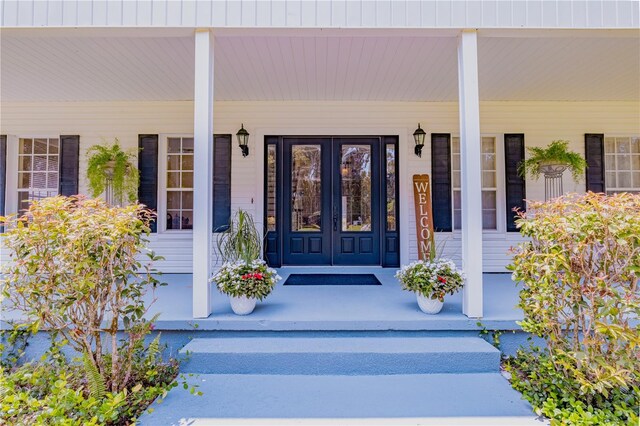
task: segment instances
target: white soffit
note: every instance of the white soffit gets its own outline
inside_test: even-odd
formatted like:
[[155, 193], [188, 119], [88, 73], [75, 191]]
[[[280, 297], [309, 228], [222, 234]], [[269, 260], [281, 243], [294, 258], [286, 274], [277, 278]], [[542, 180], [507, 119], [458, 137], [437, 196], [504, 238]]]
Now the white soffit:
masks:
[[[457, 41], [455, 37], [383, 36], [264, 36], [252, 35], [217, 36], [215, 52], [215, 99], [228, 101], [295, 100], [424, 101], [457, 101]], [[194, 37], [29, 37], [8, 35], [0, 38], [0, 96], [5, 101], [193, 100]], [[545, 38], [479, 37], [480, 99], [485, 100], [640, 100], [640, 37], [551, 37]]]

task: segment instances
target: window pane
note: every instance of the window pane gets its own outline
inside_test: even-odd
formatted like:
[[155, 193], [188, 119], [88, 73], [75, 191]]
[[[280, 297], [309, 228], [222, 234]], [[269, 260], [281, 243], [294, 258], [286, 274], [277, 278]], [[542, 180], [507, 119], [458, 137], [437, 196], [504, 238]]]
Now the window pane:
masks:
[[495, 139], [491, 137], [483, 137], [482, 140], [482, 153], [494, 153], [495, 151]]
[[19, 163], [19, 171], [31, 171], [32, 169], [32, 157], [30, 156], [20, 156]]
[[181, 220], [181, 229], [193, 229], [193, 212], [190, 210], [184, 210], [182, 211]]
[[276, 144], [269, 144], [267, 148], [267, 191], [266, 198], [267, 220], [267, 231], [276, 231], [276, 193], [277, 189], [276, 178], [276, 164], [277, 160], [276, 153]]
[[20, 145], [19, 152], [22, 154], [31, 154], [33, 151], [33, 144], [32, 139], [20, 139]]
[[453, 199], [454, 209], [461, 209], [461, 191], [454, 191], [453, 194]]
[[622, 153], [627, 154], [625, 153], [630, 153], [630, 139], [628, 138], [617, 138], [616, 141], [617, 153]]
[[482, 208], [485, 209], [491, 209], [495, 210], [496, 208], [496, 192], [494, 191], [482, 191]]
[[614, 170], [615, 168], [615, 157], [617, 156], [610, 154], [612, 155], [607, 154], [606, 156], [605, 154], [605, 169], [608, 170]]
[[178, 155], [168, 155], [167, 160], [167, 170], [180, 170], [180, 156]]
[[193, 156], [192, 154], [182, 155], [182, 170], [193, 170]]
[[395, 145], [391, 144], [386, 144], [386, 202], [387, 220], [386, 227], [387, 231], [396, 231], [396, 163]]
[[494, 210], [483, 210], [482, 216], [483, 222], [483, 229], [488, 230], [494, 230], [497, 228], [496, 211]]
[[606, 137], [608, 138], [605, 138], [605, 152], [608, 153], [614, 153], [615, 151], [615, 138], [610, 137]]
[[193, 153], [194, 151], [194, 139], [190, 137], [188, 138], [183, 138], [182, 141], [182, 152], [185, 153]]
[[482, 169], [485, 170], [494, 170], [496, 169], [495, 158], [495, 154], [485, 153], [483, 154], [482, 155]]
[[34, 139], [34, 154], [47, 154], [47, 139]]
[[58, 173], [56, 172], [54, 173], [48, 173], [47, 182], [47, 188], [50, 189], [57, 189], [58, 187]]
[[46, 173], [42, 172], [33, 172], [32, 177], [31, 186], [34, 188], [46, 188]]
[[630, 162], [630, 155], [617, 155], [617, 170], [630, 170], [631, 163]]
[[633, 155], [632, 158], [631, 163], [632, 161], [632, 169], [638, 171], [640, 171], [640, 155]]
[[371, 147], [368, 145], [343, 145], [341, 155], [341, 196], [342, 230], [354, 232], [363, 231], [371, 231]]
[[33, 170], [36, 171], [46, 171], [47, 169], [47, 156], [34, 156], [33, 159]]
[[171, 210], [175, 209], [179, 209], [181, 208], [180, 203], [181, 198], [180, 196], [180, 192], [176, 191], [168, 191], [167, 194], [167, 209]]
[[193, 208], [193, 191], [182, 191], [182, 201], [181, 208], [183, 209], [192, 210]]
[[170, 188], [179, 188], [180, 186], [180, 173], [178, 172], [170, 172], [166, 175], [168, 176], [167, 183], [167, 187]]
[[180, 211], [168, 210], [167, 213], [167, 224], [166, 229], [180, 229]]
[[460, 153], [460, 139], [457, 137], [453, 137], [451, 140], [451, 149], [453, 153]]
[[461, 186], [461, 175], [460, 171], [454, 171], [452, 175], [452, 187], [455, 188], [460, 188]]
[[631, 173], [629, 172], [618, 172], [618, 183], [617, 187], [620, 188], [630, 188], [631, 186]]
[[180, 153], [181, 151], [181, 138], [168, 138], [168, 152], [171, 153]]
[[292, 206], [291, 227], [291, 231], [305, 231], [309, 232], [320, 231], [321, 221], [321, 146], [317, 145], [293, 145], [292, 152], [291, 186], [292, 190], [291, 199]]
[[640, 138], [632, 138], [631, 141], [631, 152], [634, 153], [640, 153]]
[[633, 172], [633, 188], [635, 188], [640, 189], [640, 172]]
[[496, 173], [494, 172], [483, 172], [482, 175], [482, 187], [485, 188], [495, 188], [496, 186]]
[[457, 171], [461, 170], [460, 165], [460, 154], [452, 154], [452, 169]]
[[182, 183], [181, 187], [184, 188], [193, 188], [193, 172], [182, 172]]
[[454, 210], [454, 229], [456, 230], [460, 230], [461, 228], [461, 210]]
[[49, 154], [58, 154], [58, 152], [59, 140], [54, 138], [53, 139], [49, 139]]
[[608, 188], [613, 188], [617, 187], [617, 183], [616, 174], [613, 170], [613, 172], [606, 172], [606, 183]]
[[31, 178], [31, 174], [29, 173], [19, 173], [18, 178], [18, 188], [22, 188], [21, 189], [30, 187]]
[[48, 157], [48, 170], [57, 172], [58, 170], [58, 156], [56, 155], [52, 155]]

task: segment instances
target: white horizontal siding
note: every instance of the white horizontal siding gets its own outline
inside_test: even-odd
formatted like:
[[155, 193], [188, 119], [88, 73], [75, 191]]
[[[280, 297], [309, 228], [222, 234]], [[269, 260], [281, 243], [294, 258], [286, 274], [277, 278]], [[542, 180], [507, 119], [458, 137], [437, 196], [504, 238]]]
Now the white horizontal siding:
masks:
[[0, 3], [1, 22], [4, 27], [158, 27], [166, 26], [187, 27], [358, 28], [638, 28], [639, 2], [632, 0], [551, 1], [547, 0], [387, 0], [228, 0], [136, 0], [119, 1], [97, 0], [5, 0]]
[[[318, 129], [319, 134], [336, 134], [361, 131], [371, 133], [393, 129], [400, 130], [401, 149], [407, 160], [401, 172], [410, 180], [413, 174], [430, 173], [429, 135], [422, 159], [414, 156], [412, 134], [419, 121], [428, 133], [458, 133], [458, 108], [455, 102], [216, 102], [214, 110], [214, 132], [235, 134], [242, 122], [251, 134], [250, 143], [251, 154], [244, 159], [234, 140], [232, 152], [232, 209], [242, 208], [256, 214], [262, 199], [262, 158], [258, 154], [258, 135], [272, 129], [283, 129], [284, 134], [299, 134], [302, 129]], [[117, 137], [125, 147], [136, 148], [138, 135], [147, 133], [174, 134], [193, 133], [192, 102], [106, 102], [2, 103], [1, 134], [16, 135], [41, 135], [80, 134], [81, 158], [85, 158], [86, 150], [94, 144]], [[481, 131], [485, 134], [524, 133], [527, 146], [543, 146], [555, 139], [569, 139], [573, 150], [584, 152], [584, 133], [640, 134], [640, 103], [621, 102], [481, 102]], [[165, 272], [190, 272], [192, 259], [191, 236], [188, 232], [159, 234], [151, 237], [151, 247], [166, 259], [157, 266]], [[509, 259], [508, 249], [520, 238], [516, 235], [487, 235], [484, 241], [484, 267], [486, 271], [503, 271]], [[407, 206], [407, 216], [409, 237], [402, 247], [408, 247], [410, 260], [417, 257], [412, 191], [407, 188], [408, 197], [400, 202]], [[544, 199], [544, 184], [540, 181], [527, 181], [527, 198]], [[459, 258], [460, 239], [454, 238], [445, 245], [446, 253]], [[565, 191], [584, 191], [584, 182], [574, 183], [567, 173], [564, 183]], [[86, 164], [81, 160], [80, 176], [85, 176]], [[86, 192], [86, 182], [81, 178], [80, 191]], [[0, 258], [6, 260], [4, 249]]]

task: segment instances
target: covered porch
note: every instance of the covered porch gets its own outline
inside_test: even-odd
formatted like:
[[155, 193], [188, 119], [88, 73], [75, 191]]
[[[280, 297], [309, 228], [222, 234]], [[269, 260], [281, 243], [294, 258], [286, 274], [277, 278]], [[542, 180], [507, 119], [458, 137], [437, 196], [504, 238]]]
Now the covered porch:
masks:
[[[258, 303], [252, 315], [238, 316], [232, 312], [227, 297], [213, 288], [210, 301], [214, 314], [207, 318], [197, 319], [192, 318], [191, 304], [193, 287], [191, 274], [166, 274], [159, 277], [167, 284], [148, 294], [148, 300], [157, 299], [150, 309], [149, 315], [160, 314], [156, 328], [161, 330], [242, 331], [297, 331], [301, 332], [334, 331], [368, 332], [373, 331], [473, 331], [477, 336], [478, 320], [469, 318], [462, 313], [462, 294], [447, 296], [443, 309], [438, 315], [426, 315], [419, 310], [414, 294], [402, 290], [391, 268], [366, 268], [334, 267], [329, 270], [317, 268], [286, 267], [278, 269], [279, 275], [283, 277], [269, 297]], [[481, 321], [483, 327], [492, 330], [519, 330], [516, 321], [522, 320], [522, 312], [515, 307], [518, 302], [518, 289], [508, 273], [483, 274], [484, 316]], [[350, 286], [321, 285], [317, 286], [296, 285], [283, 285], [289, 275], [293, 273], [311, 273], [315, 272], [347, 273], [374, 273], [382, 285]]]

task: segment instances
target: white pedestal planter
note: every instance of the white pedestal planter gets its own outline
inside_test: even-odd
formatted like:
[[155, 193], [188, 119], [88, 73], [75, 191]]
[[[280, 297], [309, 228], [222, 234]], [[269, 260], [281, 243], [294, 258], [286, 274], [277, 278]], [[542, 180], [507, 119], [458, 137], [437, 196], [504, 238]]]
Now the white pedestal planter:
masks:
[[230, 296], [230, 301], [231, 307], [234, 313], [238, 315], [247, 315], [253, 312], [256, 304], [256, 299], [245, 297], [247, 296], [234, 297]]
[[421, 310], [422, 311], [427, 314], [436, 314], [440, 312], [443, 306], [443, 302], [436, 299], [430, 299], [420, 294], [416, 293], [417, 302]]

